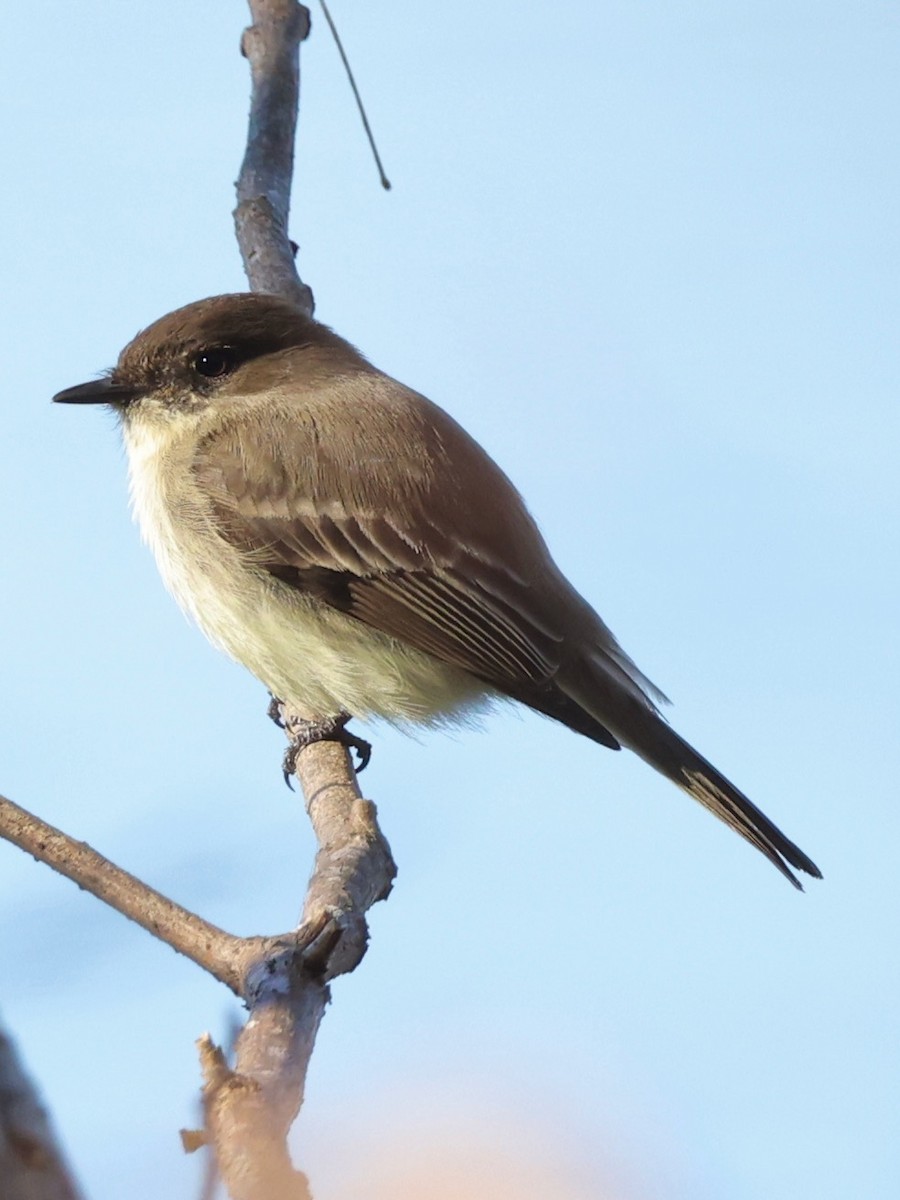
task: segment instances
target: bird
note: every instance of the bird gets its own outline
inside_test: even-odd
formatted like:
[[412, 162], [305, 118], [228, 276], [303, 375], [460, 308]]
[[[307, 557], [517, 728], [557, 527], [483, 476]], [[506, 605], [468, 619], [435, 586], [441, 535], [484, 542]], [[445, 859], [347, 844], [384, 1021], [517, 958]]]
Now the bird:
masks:
[[170, 593], [213, 643], [251, 671], [284, 707], [301, 715], [307, 741], [330, 737], [366, 750], [345, 727], [350, 718], [386, 720], [405, 728], [451, 725], [469, 720], [497, 700], [517, 701], [609, 749], [628, 748], [738, 833], [802, 891], [796, 871], [821, 879], [817, 865], [730, 781], [674, 731], [659, 709], [665, 698], [627, 655], [606, 625], [560, 571], [517, 489], [481, 446], [444, 409], [377, 369], [350, 343], [282, 297], [252, 292], [221, 295], [188, 304], [160, 318], [137, 335], [103, 377], [57, 393], [55, 402], [106, 405], [119, 415], [128, 458], [132, 508]]

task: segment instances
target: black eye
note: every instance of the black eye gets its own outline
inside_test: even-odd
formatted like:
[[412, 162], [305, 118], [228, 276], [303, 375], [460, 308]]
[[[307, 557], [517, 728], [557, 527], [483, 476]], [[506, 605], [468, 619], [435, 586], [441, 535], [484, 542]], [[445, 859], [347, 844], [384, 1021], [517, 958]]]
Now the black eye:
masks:
[[229, 347], [215, 347], [201, 352], [194, 357], [192, 364], [194, 371], [207, 378], [218, 378], [228, 374], [237, 366], [237, 361], [234, 351]]

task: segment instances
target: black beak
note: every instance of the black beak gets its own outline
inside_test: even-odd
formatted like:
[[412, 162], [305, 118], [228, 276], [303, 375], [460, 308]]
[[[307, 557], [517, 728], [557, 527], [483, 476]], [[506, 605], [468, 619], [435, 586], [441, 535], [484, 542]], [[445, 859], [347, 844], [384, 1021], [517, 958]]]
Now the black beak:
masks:
[[108, 404], [121, 407], [127, 406], [136, 396], [136, 389], [115, 382], [109, 376], [63, 390], [53, 396], [53, 402], [77, 404]]

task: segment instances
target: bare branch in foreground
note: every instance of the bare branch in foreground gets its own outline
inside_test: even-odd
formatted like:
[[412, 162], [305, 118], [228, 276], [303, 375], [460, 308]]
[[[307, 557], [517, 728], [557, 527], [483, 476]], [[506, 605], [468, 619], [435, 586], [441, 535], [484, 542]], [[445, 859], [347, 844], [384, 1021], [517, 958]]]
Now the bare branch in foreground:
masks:
[[5, 1200], [80, 1200], [81, 1194], [59, 1147], [47, 1113], [21, 1063], [11, 1040], [0, 1031], [0, 1196]]

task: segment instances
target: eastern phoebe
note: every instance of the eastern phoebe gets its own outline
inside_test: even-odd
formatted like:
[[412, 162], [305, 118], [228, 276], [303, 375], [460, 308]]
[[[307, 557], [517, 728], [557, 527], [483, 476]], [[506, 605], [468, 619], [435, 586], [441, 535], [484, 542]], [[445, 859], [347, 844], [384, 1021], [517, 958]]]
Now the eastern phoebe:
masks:
[[737, 789], [670, 728], [654, 703], [662, 698], [556, 566], [520, 496], [501, 470], [452, 418], [430, 401], [377, 370], [353, 346], [279, 297], [237, 293], [203, 300], [163, 317], [130, 342], [107, 377], [58, 393], [56, 402], [108, 404], [120, 414], [129, 460], [133, 508], [169, 590], [212, 642], [248, 668], [284, 703], [334, 732], [346, 715], [433, 727], [460, 719], [502, 697], [517, 700], [607, 747], [633, 750], [748, 840], [799, 888], [790, 866], [820, 878], [816, 865]]

